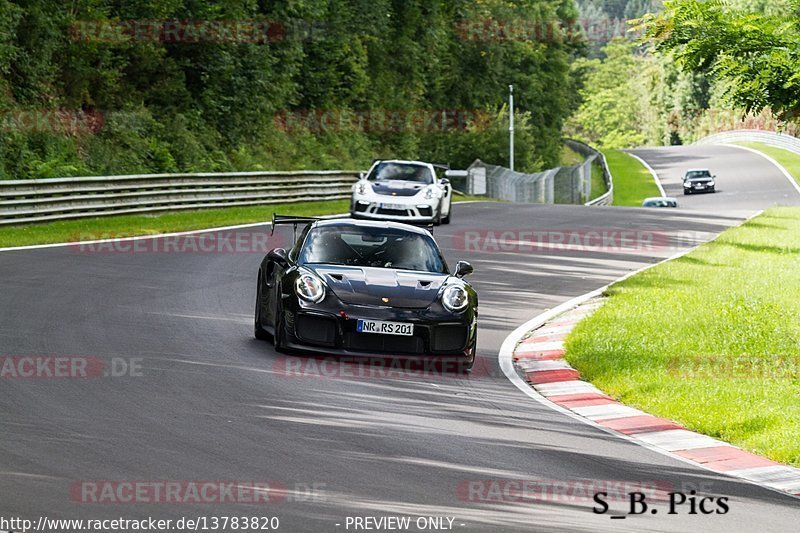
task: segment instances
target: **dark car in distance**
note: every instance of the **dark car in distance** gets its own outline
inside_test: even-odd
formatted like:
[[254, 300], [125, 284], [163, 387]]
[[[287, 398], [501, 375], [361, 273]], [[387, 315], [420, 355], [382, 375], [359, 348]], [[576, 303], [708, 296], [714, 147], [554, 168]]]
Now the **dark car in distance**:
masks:
[[[458, 360], [463, 371], [471, 368], [475, 357], [477, 334], [478, 299], [475, 290], [463, 278], [474, 270], [468, 262], [459, 261], [452, 275], [439, 248], [429, 230], [402, 223], [347, 219], [313, 220], [299, 220], [305, 227], [290, 250], [279, 248], [270, 251], [261, 263], [257, 280], [255, 315], [255, 336], [260, 339], [272, 339], [277, 351], [293, 350], [318, 354], [406, 356], [431, 356]], [[295, 221], [299, 219], [287, 219], [276, 223]]]
[[685, 173], [683, 180], [683, 188], [684, 194], [692, 194], [696, 192], [707, 192], [714, 193], [716, 184], [715, 180], [716, 176], [712, 175], [708, 169], [690, 169]]

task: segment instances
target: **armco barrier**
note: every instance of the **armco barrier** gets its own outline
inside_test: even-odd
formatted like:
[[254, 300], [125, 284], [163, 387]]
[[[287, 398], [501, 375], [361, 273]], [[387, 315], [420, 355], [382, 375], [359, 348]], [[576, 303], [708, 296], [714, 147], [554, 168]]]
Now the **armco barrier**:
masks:
[[605, 157], [602, 152], [598, 152], [598, 158], [600, 161], [604, 175], [604, 179], [607, 189], [606, 193], [584, 204], [588, 206], [608, 206], [613, 204], [613, 194], [614, 188], [613, 181], [613, 177], [609, 168]]
[[99, 216], [202, 208], [255, 205], [349, 198], [352, 186], [358, 177], [358, 171], [314, 171], [268, 172], [248, 172], [140, 175], [86, 177], [29, 180], [0, 180], [0, 225]]
[[590, 197], [592, 174], [592, 165], [599, 163], [602, 168], [603, 176], [606, 186], [606, 193], [585, 203], [584, 205], [591, 206], [607, 206], [613, 204], [613, 178], [603, 153], [582, 142], [570, 139], [564, 141], [571, 149], [587, 157], [581, 169], [585, 191], [585, 197]]
[[604, 194], [584, 204], [592, 206], [612, 205], [613, 201], [613, 180], [605, 159], [602, 153], [579, 141], [565, 140], [568, 146], [586, 158], [584, 162], [575, 166], [558, 167], [536, 173], [527, 174], [513, 171], [505, 167], [488, 164], [477, 159], [468, 169], [468, 176], [465, 189], [468, 194], [497, 198], [512, 202], [550, 204], [556, 203], [581, 204], [591, 194], [592, 167], [598, 164], [602, 169], [607, 190]]
[[795, 137], [790, 135], [762, 130], [733, 130], [714, 134], [698, 140], [695, 144], [716, 144], [742, 142], [759, 142], [771, 146], [785, 149], [800, 154], [800, 138]]

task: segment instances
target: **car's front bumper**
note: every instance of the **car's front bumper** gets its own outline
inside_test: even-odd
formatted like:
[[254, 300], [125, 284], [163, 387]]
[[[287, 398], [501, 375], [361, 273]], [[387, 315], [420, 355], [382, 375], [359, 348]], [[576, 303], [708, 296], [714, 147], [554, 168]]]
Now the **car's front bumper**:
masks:
[[[477, 321], [476, 313], [470, 308], [459, 315], [427, 309], [400, 309], [364, 306], [344, 306], [340, 311], [299, 308], [295, 310], [287, 310], [285, 317], [287, 348], [322, 354], [346, 355], [467, 357], [471, 355], [476, 333]], [[412, 336], [360, 333], [356, 330], [359, 319], [399, 322], [413, 324], [414, 332]]]
[[366, 198], [356, 198], [351, 201], [351, 214], [356, 217], [379, 220], [391, 220], [403, 222], [413, 222], [426, 223], [433, 222], [438, 214], [440, 199], [422, 199], [415, 197], [392, 197], [388, 196], [384, 199]]
[[684, 192], [709, 192], [714, 190], [715, 186], [713, 185], [703, 185], [699, 186], [693, 185], [689, 187], [684, 185]]

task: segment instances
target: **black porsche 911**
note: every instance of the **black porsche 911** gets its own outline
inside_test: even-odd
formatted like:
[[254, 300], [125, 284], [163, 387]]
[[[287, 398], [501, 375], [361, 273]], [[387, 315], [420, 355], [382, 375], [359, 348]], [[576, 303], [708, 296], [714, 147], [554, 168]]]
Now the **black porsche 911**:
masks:
[[473, 288], [462, 278], [474, 271], [468, 262], [459, 261], [452, 275], [432, 234], [425, 229], [401, 223], [345, 219], [318, 220], [281, 217], [273, 221], [273, 225], [285, 223], [306, 225], [291, 250], [272, 249], [263, 260], [258, 273], [255, 314], [255, 336], [259, 339], [272, 339], [277, 351], [292, 350], [323, 354], [349, 355], [430, 356], [460, 360], [460, 369], [469, 370], [474, 362], [477, 337], [478, 298]]

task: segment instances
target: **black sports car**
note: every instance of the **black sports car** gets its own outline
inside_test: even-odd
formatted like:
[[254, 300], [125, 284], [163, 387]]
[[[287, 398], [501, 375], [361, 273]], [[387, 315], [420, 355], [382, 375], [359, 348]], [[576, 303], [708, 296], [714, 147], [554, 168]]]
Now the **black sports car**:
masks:
[[715, 193], [715, 182], [716, 176], [712, 175], [708, 169], [689, 169], [686, 173], [683, 179], [683, 186], [684, 194], [692, 194], [696, 192], [706, 192]]
[[478, 298], [475, 290], [462, 278], [474, 271], [468, 262], [459, 261], [452, 276], [432, 235], [425, 229], [401, 223], [345, 219], [322, 220], [281, 217], [272, 223], [307, 224], [290, 250], [279, 248], [271, 250], [263, 260], [258, 273], [255, 313], [255, 336], [259, 339], [272, 338], [277, 351], [292, 350], [325, 354], [406, 356], [413, 355], [433, 356], [460, 360], [460, 367], [467, 371], [474, 363], [477, 335]]

